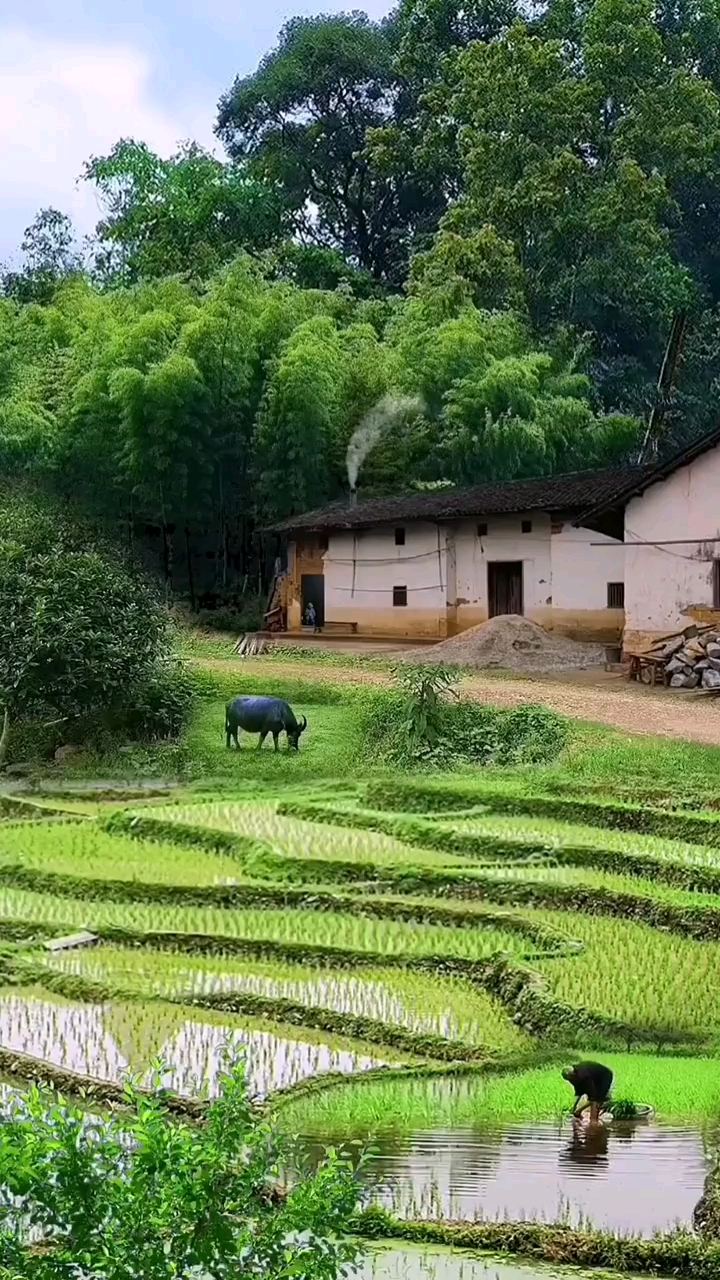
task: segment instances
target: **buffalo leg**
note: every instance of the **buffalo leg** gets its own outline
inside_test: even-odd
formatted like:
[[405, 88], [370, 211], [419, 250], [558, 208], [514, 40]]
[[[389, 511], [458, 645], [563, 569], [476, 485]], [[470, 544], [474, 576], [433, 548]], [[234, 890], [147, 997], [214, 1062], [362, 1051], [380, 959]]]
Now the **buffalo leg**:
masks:
[[262, 749], [263, 744], [269, 730], [263, 730], [260, 734], [258, 745], [258, 750]]
[[274, 749], [277, 754], [278, 751], [279, 731], [273, 731]]

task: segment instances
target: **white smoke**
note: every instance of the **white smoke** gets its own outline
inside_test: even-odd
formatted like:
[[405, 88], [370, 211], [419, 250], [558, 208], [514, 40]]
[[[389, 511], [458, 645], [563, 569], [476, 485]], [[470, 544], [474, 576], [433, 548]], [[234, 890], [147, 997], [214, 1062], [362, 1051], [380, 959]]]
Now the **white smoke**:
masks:
[[400, 396], [394, 393], [388, 393], [372, 407], [364, 417], [354, 432], [347, 448], [346, 461], [350, 489], [355, 490], [360, 468], [366, 457], [388, 430], [405, 416], [421, 413], [423, 406], [419, 397]]

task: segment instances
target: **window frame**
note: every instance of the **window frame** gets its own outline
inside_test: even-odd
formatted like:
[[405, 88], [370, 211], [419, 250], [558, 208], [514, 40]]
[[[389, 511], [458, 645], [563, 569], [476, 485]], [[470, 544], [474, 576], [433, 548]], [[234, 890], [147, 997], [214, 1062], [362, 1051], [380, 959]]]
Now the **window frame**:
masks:
[[408, 590], [406, 585], [393, 585], [393, 607], [407, 607], [408, 602], [407, 595]]
[[614, 581], [606, 583], [607, 593], [607, 609], [625, 609], [625, 585], [624, 581]]

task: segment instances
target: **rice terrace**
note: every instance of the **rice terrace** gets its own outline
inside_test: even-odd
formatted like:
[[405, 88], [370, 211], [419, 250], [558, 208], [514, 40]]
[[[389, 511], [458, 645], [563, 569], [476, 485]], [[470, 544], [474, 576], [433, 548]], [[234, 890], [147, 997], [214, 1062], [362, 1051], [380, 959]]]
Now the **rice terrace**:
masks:
[[[200, 1124], [221, 1085], [227, 1053], [242, 1057], [249, 1097], [289, 1142], [275, 1179], [281, 1197], [332, 1148], [344, 1152], [362, 1191], [346, 1227], [361, 1247], [358, 1274], [366, 1280], [530, 1280], [577, 1266], [621, 1273], [714, 1277], [720, 1274], [716, 1171], [720, 1126], [720, 753], [717, 748], [620, 732], [531, 707], [499, 711], [457, 698], [451, 680], [411, 666], [403, 677], [385, 656], [277, 652], [241, 663], [227, 638], [187, 632], [183, 644], [200, 693], [192, 717], [178, 741], [102, 755], [88, 752], [5, 779], [0, 826], [0, 1059], [7, 1102], [36, 1081], [100, 1113], [119, 1113], [128, 1076], [147, 1097], [161, 1085], [177, 1123]], [[229, 697], [264, 690], [288, 700], [309, 725], [297, 751], [225, 745], [224, 708]], [[599, 1059], [614, 1071], [617, 1114], [595, 1129], [571, 1123], [572, 1096], [560, 1070], [582, 1059]], [[423, 688], [477, 757], [462, 760], [442, 732], [428, 753], [402, 754]]]

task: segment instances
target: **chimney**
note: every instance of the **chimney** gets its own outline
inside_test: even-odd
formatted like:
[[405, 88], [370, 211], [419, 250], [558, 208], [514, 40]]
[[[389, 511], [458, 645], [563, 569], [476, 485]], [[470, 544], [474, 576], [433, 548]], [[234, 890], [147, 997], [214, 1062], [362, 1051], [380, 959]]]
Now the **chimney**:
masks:
[[357, 504], [357, 489], [354, 487], [350, 488], [349, 503], [351, 507], [355, 507]]

